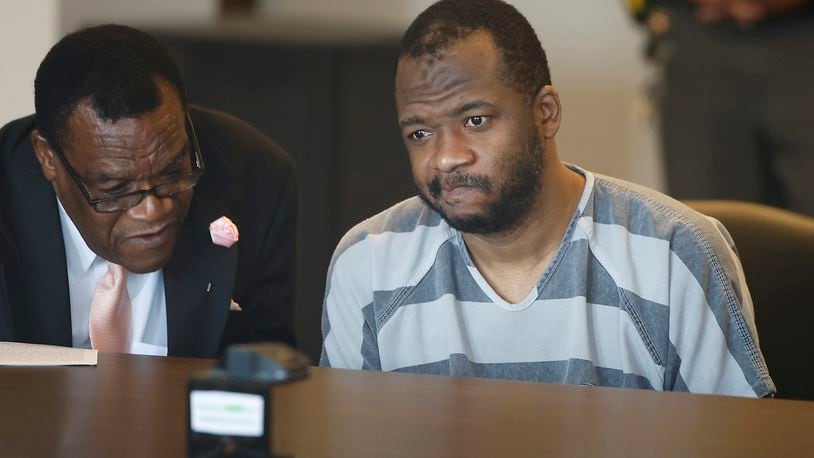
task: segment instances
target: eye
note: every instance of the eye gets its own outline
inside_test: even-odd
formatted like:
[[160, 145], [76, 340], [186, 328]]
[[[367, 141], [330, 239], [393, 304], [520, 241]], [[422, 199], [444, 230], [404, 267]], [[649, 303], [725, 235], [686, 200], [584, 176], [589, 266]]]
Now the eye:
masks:
[[487, 116], [478, 115], [476, 116], [472, 116], [467, 118], [465, 122], [465, 127], [480, 127], [484, 125], [487, 121], [489, 117]]
[[166, 166], [160, 174], [162, 181], [172, 180], [172, 179], [187, 175], [192, 171], [192, 165], [188, 159], [189, 155], [187, 154], [182, 156]]
[[408, 138], [412, 140], [420, 140], [430, 136], [432, 133], [426, 130], [421, 129], [413, 132], [408, 135]]
[[174, 171], [170, 172], [167, 172], [161, 175], [160, 183], [166, 183], [171, 182], [177, 180], [188, 174], [179, 171]]
[[124, 181], [109, 181], [102, 184], [98, 184], [93, 186], [92, 187], [106, 194], [118, 194], [122, 193], [126, 191], [130, 188], [131, 183]]
[[177, 164], [162, 173], [162, 176], [166, 178], [172, 178], [182, 176], [187, 174], [191, 172], [191, 168], [190, 164], [184, 165]]

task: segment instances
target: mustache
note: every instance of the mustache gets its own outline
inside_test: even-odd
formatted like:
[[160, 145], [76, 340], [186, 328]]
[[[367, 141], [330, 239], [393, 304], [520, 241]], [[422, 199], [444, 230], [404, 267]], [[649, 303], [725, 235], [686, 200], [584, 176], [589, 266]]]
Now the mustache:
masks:
[[482, 175], [454, 173], [456, 174], [447, 175], [442, 178], [440, 175], [436, 175], [427, 185], [428, 191], [433, 198], [440, 198], [442, 190], [453, 189], [459, 187], [472, 187], [480, 189], [485, 193], [491, 192], [492, 186], [492, 181], [488, 176]]

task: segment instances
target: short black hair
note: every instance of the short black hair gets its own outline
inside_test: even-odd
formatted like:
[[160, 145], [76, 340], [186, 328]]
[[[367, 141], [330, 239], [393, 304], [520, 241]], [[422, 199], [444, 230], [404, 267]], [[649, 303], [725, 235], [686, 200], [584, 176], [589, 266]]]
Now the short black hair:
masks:
[[425, 57], [433, 59], [441, 58], [449, 47], [458, 41], [467, 38], [476, 31], [484, 30], [490, 34], [502, 58], [505, 78], [511, 84], [522, 94], [533, 96], [544, 86], [551, 84], [551, 77], [545, 52], [533, 28], [528, 21], [515, 7], [500, 0], [441, 0], [430, 6], [417, 17], [408, 28], [400, 42], [399, 59], [408, 56], [414, 59]]
[[177, 90], [182, 106], [186, 107], [186, 96], [179, 70], [171, 53], [158, 39], [142, 31], [126, 26], [109, 24], [84, 29], [67, 35], [52, 47], [40, 65], [35, 78], [35, 103], [37, 128], [48, 141], [60, 143], [66, 138], [68, 119], [79, 103], [89, 100], [97, 115], [105, 121], [115, 122], [123, 118], [133, 118], [157, 108], [162, 102], [157, 83], [159, 78], [165, 80]]

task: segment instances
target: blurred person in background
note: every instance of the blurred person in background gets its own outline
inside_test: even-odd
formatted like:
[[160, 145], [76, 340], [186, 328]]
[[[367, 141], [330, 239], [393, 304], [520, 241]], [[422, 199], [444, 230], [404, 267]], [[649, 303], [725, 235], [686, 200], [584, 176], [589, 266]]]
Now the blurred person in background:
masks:
[[651, 34], [648, 54], [660, 69], [661, 77], [656, 93], [669, 193], [679, 199], [729, 199], [759, 202], [814, 216], [814, 130], [811, 126], [811, 108], [814, 103], [814, 3], [810, 0], [628, 0], [628, 6]]

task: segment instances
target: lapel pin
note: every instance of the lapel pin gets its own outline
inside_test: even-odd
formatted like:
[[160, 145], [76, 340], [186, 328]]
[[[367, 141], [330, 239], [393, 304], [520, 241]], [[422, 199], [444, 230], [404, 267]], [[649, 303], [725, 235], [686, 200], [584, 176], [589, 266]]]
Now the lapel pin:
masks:
[[209, 224], [209, 229], [212, 241], [214, 244], [228, 248], [238, 241], [239, 237], [239, 232], [237, 227], [230, 219], [225, 216], [223, 216]]

